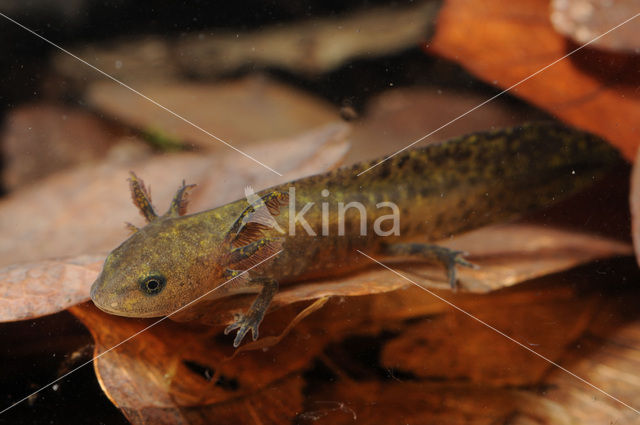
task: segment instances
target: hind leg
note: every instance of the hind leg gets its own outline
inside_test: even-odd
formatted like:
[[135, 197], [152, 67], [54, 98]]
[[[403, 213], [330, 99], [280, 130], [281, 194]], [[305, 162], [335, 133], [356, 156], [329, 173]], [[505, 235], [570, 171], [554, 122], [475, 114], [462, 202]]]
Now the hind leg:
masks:
[[407, 256], [439, 262], [445, 266], [450, 285], [453, 290], [457, 289], [457, 285], [456, 266], [459, 265], [471, 268], [479, 267], [463, 258], [467, 253], [436, 245], [423, 243], [396, 243], [388, 245], [385, 249], [384, 254], [391, 256]]

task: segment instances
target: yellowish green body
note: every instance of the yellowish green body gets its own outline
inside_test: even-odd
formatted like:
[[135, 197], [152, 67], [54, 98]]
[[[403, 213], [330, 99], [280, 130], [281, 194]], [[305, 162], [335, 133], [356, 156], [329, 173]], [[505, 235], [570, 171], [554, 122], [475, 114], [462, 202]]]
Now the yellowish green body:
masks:
[[[339, 275], [362, 267], [369, 262], [357, 249], [373, 256], [415, 256], [440, 259], [453, 271], [455, 264], [469, 265], [459, 255], [428, 244], [490, 223], [511, 218], [557, 201], [590, 184], [618, 160], [617, 153], [605, 143], [593, 136], [553, 124], [542, 124], [471, 135], [401, 153], [357, 176], [378, 161], [368, 162], [301, 179], [263, 191], [256, 196], [192, 215], [183, 215], [188, 186], [182, 186], [167, 213], [159, 218], [154, 212], [143, 185], [133, 177], [132, 186], [135, 202], [149, 221], [107, 257], [102, 273], [92, 287], [92, 299], [98, 307], [110, 313], [133, 317], [155, 317], [169, 314], [201, 295], [236, 276], [220, 289], [229, 294], [260, 291], [260, 295], [248, 313], [228, 329], [239, 329], [235, 346], [250, 329], [257, 337], [257, 328], [277, 287], [296, 281]], [[425, 244], [408, 244], [417, 237], [423, 238]], [[267, 211], [275, 216], [279, 229], [274, 226]], [[244, 274], [239, 273], [263, 261], [259, 266]], [[295, 217], [299, 213], [308, 226]]]

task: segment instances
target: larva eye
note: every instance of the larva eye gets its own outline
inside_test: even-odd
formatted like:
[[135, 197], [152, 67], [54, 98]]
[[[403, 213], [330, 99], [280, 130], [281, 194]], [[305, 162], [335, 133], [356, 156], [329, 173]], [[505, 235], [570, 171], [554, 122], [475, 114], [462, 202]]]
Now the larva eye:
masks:
[[155, 295], [161, 292], [164, 288], [166, 284], [166, 280], [163, 275], [157, 274], [153, 274], [143, 278], [140, 282], [140, 287], [143, 292], [148, 295]]

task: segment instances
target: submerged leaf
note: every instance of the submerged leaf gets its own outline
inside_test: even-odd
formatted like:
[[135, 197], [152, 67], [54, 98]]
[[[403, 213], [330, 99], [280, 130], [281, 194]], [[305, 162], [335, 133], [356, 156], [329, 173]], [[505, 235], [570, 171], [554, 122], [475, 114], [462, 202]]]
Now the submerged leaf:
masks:
[[89, 288], [92, 281], [98, 276], [104, 260], [104, 256], [81, 256], [68, 259], [56, 260], [48, 260], [11, 266], [0, 269], [0, 322], [4, 322], [28, 319], [50, 314], [60, 311], [89, 299]]
[[[367, 423], [452, 423], [479, 424], [507, 423], [566, 424], [633, 424], [637, 422], [637, 408], [640, 404], [637, 375], [640, 341], [640, 318], [637, 308], [640, 291], [627, 287], [612, 274], [593, 277], [597, 267], [589, 267], [584, 270], [543, 278], [531, 284], [482, 296], [444, 295], [446, 299], [494, 328], [490, 329], [417, 288], [367, 298], [370, 309], [363, 309], [364, 303], [351, 302], [352, 316], [367, 316], [383, 326], [368, 332], [355, 320], [351, 325], [362, 335], [376, 335], [377, 338], [345, 340], [341, 346], [331, 349], [319, 360], [332, 372], [333, 379], [320, 379], [308, 374], [305, 411], [298, 416], [299, 423], [334, 424]], [[405, 312], [412, 321], [393, 315], [399, 310]], [[602, 286], [615, 286], [613, 290], [603, 292]], [[527, 348], [546, 357], [549, 361], [542, 359]], [[637, 280], [637, 271], [633, 271], [632, 280]], [[505, 335], [523, 344], [519, 346]], [[607, 393], [603, 393], [589, 385], [594, 385]]]
[[[233, 146], [246, 151], [253, 145], [268, 139], [293, 138], [311, 128], [322, 126], [337, 120], [338, 114], [331, 105], [305, 93], [263, 77], [250, 77], [218, 84], [177, 81], [153, 82], [146, 79], [134, 85], [137, 90], [198, 126]], [[227, 149], [224, 144], [179, 118], [171, 115], [145, 99], [116, 83], [103, 81], [93, 83], [87, 91], [87, 102], [105, 114], [148, 133], [161, 134], [163, 139], [179, 140], [188, 146], [192, 145], [205, 150], [223, 152]]]
[[[464, 423], [490, 423], [497, 418], [535, 420], [542, 424], [609, 423], [632, 424], [635, 413], [508, 339], [468, 317], [417, 287], [391, 293], [354, 297], [345, 302], [335, 297], [292, 328], [284, 326], [297, 314], [293, 307], [283, 308], [269, 315], [263, 324], [267, 340], [290, 329], [277, 345], [251, 351], [241, 350], [232, 356], [231, 337], [216, 337], [223, 327], [210, 328], [164, 321], [98, 358], [95, 365], [102, 387], [133, 423], [199, 423], [235, 421], [317, 423], [351, 423], [357, 421], [380, 423], [404, 421], [449, 423], [466, 418]], [[635, 406], [639, 401], [633, 370], [638, 351], [638, 291], [630, 287], [623, 298], [600, 289], [611, 276], [589, 279], [595, 268], [540, 280], [532, 284], [481, 296], [469, 294], [443, 294], [447, 300], [578, 375], [606, 389], [610, 394]], [[154, 321], [125, 319], [103, 313], [88, 303], [70, 309], [93, 332], [97, 355], [146, 328]], [[380, 356], [370, 354], [380, 348]]]
[[[527, 78], [510, 92], [525, 99], [573, 125], [588, 130], [605, 138], [619, 148], [628, 160], [633, 160], [640, 141], [640, 128], [637, 123], [640, 116], [640, 94], [637, 90], [638, 74], [638, 57], [619, 58], [604, 56], [590, 49], [585, 49], [554, 63], [577, 47], [571, 44], [553, 28], [549, 14], [549, 2], [545, 0], [524, 0], [516, 2], [505, 0], [487, 2], [480, 0], [446, 0], [440, 13], [436, 32], [427, 50], [460, 63], [472, 73], [501, 88], [507, 88]], [[620, 17], [620, 23], [632, 16]]]
[[[284, 341], [268, 349], [245, 352], [228, 361], [232, 353], [230, 341], [213, 338], [212, 328], [182, 325], [165, 321], [145, 331], [153, 320], [133, 320], [106, 314], [88, 303], [72, 307], [70, 311], [88, 327], [94, 338], [96, 359], [94, 366], [101, 385], [110, 398], [134, 424], [158, 423], [195, 424], [206, 423], [226, 417], [242, 422], [249, 422], [253, 414], [257, 414], [263, 423], [281, 423], [284, 418], [292, 419], [301, 410], [303, 381], [300, 372], [312, 358], [319, 353], [327, 337], [322, 335], [322, 326], [305, 326], [305, 321], [295, 327]], [[281, 311], [279, 323], [290, 320], [292, 312]], [[268, 335], [274, 330], [266, 325], [262, 331]], [[133, 335], [137, 335], [123, 344], [118, 344]], [[215, 373], [216, 381], [211, 381]]]
[[[131, 319], [105, 314], [89, 303], [73, 306], [69, 310], [87, 326], [95, 341], [95, 370], [103, 390], [134, 424], [236, 422], [277, 423], [342, 415], [350, 421], [363, 415], [364, 406], [377, 400], [377, 395], [366, 394], [367, 388], [379, 388], [369, 381], [357, 387], [326, 353], [349, 338], [382, 334], [386, 331], [408, 330], [405, 342], [400, 337], [395, 340], [396, 348], [382, 351], [386, 365], [405, 352], [401, 348], [412, 345], [425, 324], [414, 323], [427, 315], [441, 314], [451, 308], [390, 271], [373, 264], [364, 272], [318, 281], [300, 282], [281, 288], [261, 328], [262, 339], [234, 353], [230, 337], [221, 336], [223, 325], [232, 322], [234, 313], [245, 311], [252, 297], [236, 296], [216, 299], [216, 292], [207, 300], [170, 318], [193, 323]], [[599, 258], [630, 253], [629, 245], [602, 237], [532, 225], [516, 224], [488, 228], [446, 241], [445, 245], [470, 252], [469, 259], [483, 267], [478, 271], [460, 269], [460, 287], [469, 292], [494, 292], [485, 298], [477, 295], [445, 293], [457, 302], [486, 303], [477, 310], [493, 312], [492, 307], [505, 293], [497, 289]], [[119, 224], [135, 215], [135, 209], [129, 204], [125, 181], [128, 168], [105, 165], [97, 171], [85, 169], [57, 177], [46, 189], [33, 189], [0, 207], [18, 210], [41, 196], [51, 202], [49, 215], [32, 228], [30, 249], [12, 255], [40, 259], [49, 252], [64, 253], [67, 248], [89, 251], [91, 246], [104, 247], [114, 231], [107, 219], [116, 216]], [[179, 181], [168, 182], [167, 168], [200, 185], [193, 195], [194, 211], [235, 199], [248, 184], [260, 188], [277, 183], [279, 178], [264, 169], [257, 169], [250, 159], [234, 156], [201, 157], [184, 153], [143, 162], [134, 170], [153, 185], [156, 205], [168, 205]], [[101, 260], [100, 256], [63, 263], [45, 260], [0, 271], [0, 293], [23, 295], [26, 310], [8, 308], [5, 320], [52, 313], [86, 297]], [[290, 141], [263, 147], [259, 157], [289, 173], [282, 179], [293, 178], [330, 166], [345, 155], [345, 128], [341, 125], [330, 125]], [[308, 373], [320, 361], [353, 390], [351, 395], [319, 410], [316, 402], [327, 401], [323, 388], [308, 388]], [[446, 287], [446, 279], [439, 265], [388, 263], [421, 286], [435, 288]], [[389, 397], [377, 413], [390, 415], [386, 409], [398, 402], [421, 418], [431, 414], [415, 404], [425, 396], [397, 398], [402, 390], [420, 388], [416, 386], [385, 386], [380, 392]], [[500, 412], [508, 413], [501, 403], [530, 399], [532, 394], [500, 388], [483, 389], [484, 400]], [[46, 293], [51, 302], [44, 306], [38, 291], [43, 271], [57, 277], [55, 291]], [[470, 415], [477, 407], [478, 387], [463, 386], [463, 415]], [[489, 372], [473, 374], [463, 367], [456, 370], [480, 382], [490, 381], [500, 364], [479, 361]], [[457, 412], [455, 402], [434, 391], [429, 401], [435, 406], [447, 402], [441, 417]], [[531, 384], [541, 373], [539, 368], [518, 380], [509, 376], [491, 382], [501, 384]], [[433, 320], [438, 328], [433, 333], [436, 342], [456, 325], [448, 320]], [[407, 368], [421, 379], [426, 373], [416, 372], [424, 358], [407, 361]], [[514, 296], [523, 308], [531, 298], [531, 292]], [[575, 336], [585, 320], [575, 323], [576, 332], [567, 332], [554, 340]], [[488, 341], [474, 334], [468, 337], [476, 346]], [[333, 388], [333, 398], [348, 394], [344, 388]], [[80, 180], [98, 192], [77, 189]], [[79, 238], [75, 247], [70, 238], [82, 231], [85, 239]], [[62, 239], [48, 245], [51, 232]], [[299, 302], [318, 300], [304, 309]], [[559, 289], [560, 299], [569, 302], [569, 297]], [[582, 318], [579, 305], [571, 310]], [[21, 235], [12, 234], [20, 248]], [[121, 184], [121, 193], [112, 189]], [[375, 295], [401, 288], [405, 290]], [[197, 320], [214, 326], [201, 326]], [[34, 214], [23, 217], [34, 221]], [[12, 254], [6, 243], [5, 253]], [[544, 399], [541, 403], [556, 406]]]

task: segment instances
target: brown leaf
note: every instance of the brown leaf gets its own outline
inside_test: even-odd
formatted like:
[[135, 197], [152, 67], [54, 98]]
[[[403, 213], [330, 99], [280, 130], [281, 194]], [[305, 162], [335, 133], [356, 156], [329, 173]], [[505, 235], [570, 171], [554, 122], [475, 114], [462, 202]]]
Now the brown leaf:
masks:
[[[439, 5], [439, 1], [422, 1], [407, 7], [398, 4], [382, 7], [370, 8], [343, 15], [311, 19], [290, 23], [281, 23], [252, 31], [243, 31], [240, 38], [236, 30], [226, 32], [220, 28], [205, 34], [196, 31], [184, 34], [177, 38], [147, 36], [132, 40], [130, 35], [125, 41], [93, 44], [75, 51], [77, 55], [87, 60], [100, 69], [108, 69], [111, 75], [124, 82], [136, 82], [153, 80], [160, 81], [195, 76], [208, 79], [236, 72], [240, 69], [275, 67], [302, 74], [319, 74], [332, 71], [350, 60], [365, 57], [369, 59], [395, 53], [414, 46], [432, 31], [434, 17]], [[92, 69], [78, 66], [77, 59], [61, 53], [54, 56], [53, 65], [57, 72], [79, 86], [103, 77]], [[112, 65], [118, 62], [127, 65], [117, 68]]]
[[[52, 173], [91, 161], [95, 161], [106, 156], [110, 151], [125, 141], [129, 144], [134, 145], [142, 155], [146, 146], [139, 140], [133, 137], [124, 137], [127, 133], [118, 126], [106, 123], [90, 113], [79, 109], [54, 104], [36, 103], [12, 109], [6, 119], [0, 142], [0, 147], [3, 158], [2, 181], [9, 190], [31, 183]], [[90, 140], [92, 143], [77, 143]]]
[[456, 383], [412, 382], [361, 382], [354, 385], [341, 382], [328, 388], [314, 388], [310, 398], [306, 403], [307, 409], [298, 416], [300, 424], [331, 424], [344, 425], [356, 423], [368, 424], [415, 423], [488, 425], [498, 423], [566, 425], [573, 424], [558, 404], [540, 400], [525, 392], [513, 389], [489, 388]]
[[570, 347], [567, 354], [562, 358], [562, 365], [571, 365], [570, 370], [585, 380], [618, 400], [617, 401], [554, 367], [545, 382], [550, 386], [546, 398], [563, 405], [567, 411], [571, 412], [577, 423], [588, 424], [614, 423], [620, 425], [637, 423], [639, 415], [640, 405], [638, 370], [640, 362], [640, 323], [637, 306], [637, 295], [624, 295], [620, 298], [606, 297], [599, 305], [588, 329]]
[[[288, 390], [294, 395], [282, 404], [253, 402], [254, 398], [272, 400], [280, 394], [279, 383], [291, 379], [299, 380], [314, 358], [320, 356], [328, 342], [343, 340], [347, 335], [376, 334], [382, 330], [403, 328], [404, 320], [438, 314], [458, 314], [448, 306], [422, 290], [414, 287], [388, 294], [369, 295], [344, 301], [335, 295], [357, 295], [397, 288], [408, 283], [385, 271], [378, 269], [329, 282], [316, 282], [284, 288], [275, 300], [282, 307], [267, 315], [261, 327], [263, 341], [278, 340], [278, 344], [262, 350], [242, 352], [231, 358], [230, 337], [212, 338], [223, 329], [164, 321], [139, 335], [96, 360], [96, 369], [103, 388], [134, 423], [167, 418], [178, 423], [199, 423], [219, 415], [221, 410], [245, 417], [248, 413], [268, 422], [277, 415], [302, 411], [301, 404], [301, 384]], [[536, 343], [545, 343], [545, 353], [553, 357], [563, 354], [563, 348], [582, 332], [591, 317], [594, 298], [579, 298], [577, 290], [562, 284], [545, 290], [549, 296], [540, 296], [540, 287], [510, 293], [499, 291], [486, 298], [467, 294], [445, 294], [446, 298], [488, 321], [498, 320], [498, 326]], [[455, 352], [462, 358], [487, 349], [486, 344], [493, 344], [488, 356], [466, 366], [446, 368], [452, 360], [446, 345], [440, 352], [421, 353], [413, 341], [429, 337], [435, 346], [442, 346], [461, 319], [452, 321], [428, 321], [426, 334], [422, 323], [411, 325], [401, 338], [391, 342], [382, 360], [387, 367], [400, 368], [395, 364], [400, 362], [404, 371], [418, 369], [430, 376], [429, 369], [424, 366], [425, 358], [432, 358], [435, 370], [447, 370], [457, 378], [466, 373], [478, 384], [505, 385], [529, 384], [538, 380], [548, 371], [548, 363], [534, 364], [508, 342], [491, 331], [462, 328], [455, 331], [470, 346]], [[98, 354], [153, 324], [152, 320], [132, 320], [104, 314], [88, 303], [71, 309], [90, 329], [96, 340]], [[313, 313], [292, 328], [284, 325], [294, 319], [296, 305], [282, 305], [329, 294], [335, 296], [322, 310]], [[531, 398], [542, 412], [552, 402], [536, 399], [533, 395], [494, 388], [483, 391], [497, 408], [505, 400], [518, 400], [525, 410]], [[577, 242], [598, 246], [602, 241], [585, 239], [582, 235], [572, 238], [569, 232], [550, 231], [533, 245], [546, 250], [564, 240], [566, 248]], [[245, 296], [219, 299], [218, 304], [208, 306], [222, 322], [230, 322], [232, 312], [245, 309], [250, 299]], [[334, 414], [351, 416], [349, 408], [361, 414], [370, 396], [359, 402], [363, 390], [350, 388], [347, 409], [323, 406]], [[458, 394], [478, 394], [479, 386], [454, 387], [448, 393], [452, 399]], [[213, 385], [185, 362], [209, 370], [208, 376], [220, 377], [219, 385]], [[526, 362], [504, 372], [503, 356]], [[394, 397], [384, 392], [386, 399], [377, 399], [382, 409], [392, 408]], [[507, 245], [521, 255], [539, 256], [539, 251]], [[496, 234], [517, 236], [518, 228], [513, 225]], [[490, 248], [486, 257], [510, 255], [503, 250]], [[604, 247], [629, 251], [627, 245], [605, 242]], [[545, 229], [522, 225], [526, 232], [539, 233]], [[450, 415], [457, 410], [452, 405], [440, 414]], [[470, 413], [476, 405], [470, 397], [466, 409]], [[540, 325], [551, 332], [541, 340]], [[224, 389], [229, 381], [236, 389]], [[328, 400], [336, 400], [339, 390]], [[284, 337], [271, 336], [284, 333]]]
[[[207, 78], [243, 67], [249, 63], [259, 67], [277, 67], [304, 74], [319, 74], [329, 72], [348, 62], [361, 58], [369, 59], [396, 53], [414, 46], [431, 32], [435, 15], [440, 3], [436, 1], [421, 1], [406, 7], [400, 5], [372, 8], [342, 16], [311, 20], [275, 27], [270, 27], [244, 35], [239, 40], [235, 32], [203, 38], [195, 35], [181, 39], [176, 45], [180, 53], [177, 57], [184, 67], [194, 74]], [[219, 52], [225, 52], [222, 58]]]
[[[424, 320], [410, 326], [385, 346], [381, 356], [381, 363], [386, 367], [423, 378], [435, 378], [450, 381], [463, 380], [471, 385], [492, 386], [525, 386], [537, 383], [549, 372], [549, 364], [537, 358], [523, 348], [499, 335], [494, 331], [450, 309], [428, 320]], [[519, 291], [511, 291], [495, 296], [477, 298], [453, 296], [446, 296], [448, 300], [480, 319], [549, 358], [557, 360], [565, 351], [568, 345], [578, 338], [594, 315], [596, 298], [580, 296], [576, 289], [560, 285], [551, 288], [526, 287]], [[505, 359], [509, 359], [509, 367], [505, 367]], [[473, 362], [467, 360], [475, 358]]]
[[[387, 299], [405, 291], [369, 297], [369, 304], [379, 306], [363, 312], [358, 302], [351, 306], [359, 315], [370, 315], [386, 325], [387, 337], [347, 344], [329, 351], [320, 360], [332, 373], [333, 379], [319, 379], [309, 374], [304, 412], [297, 416], [300, 423], [353, 423], [355, 417], [358, 423], [454, 423], [479, 424], [508, 423], [567, 424], [636, 423], [638, 415], [632, 409], [639, 406], [637, 368], [639, 359], [640, 323], [637, 308], [639, 294], [638, 289], [615, 284], [612, 274], [595, 276], [596, 267], [548, 277], [528, 285], [480, 296], [460, 294], [446, 296], [451, 302], [587, 381], [582, 381], [517, 345], [513, 342], [419, 290], [408, 290], [401, 303], [389, 303]], [[399, 308], [412, 309], [422, 303], [430, 305], [411, 321], [391, 319], [385, 313]], [[370, 357], [363, 363], [360, 357], [379, 348], [382, 355]], [[631, 407], [625, 405], [591, 387], [590, 382]], [[602, 285], [615, 285], [614, 290], [602, 291]], [[355, 332], [362, 331], [358, 322], [354, 324]]]
[[460, 249], [469, 252], [468, 258], [482, 267], [476, 270], [465, 268], [460, 269], [460, 277], [463, 287], [474, 292], [485, 292], [510, 286], [520, 282], [571, 268], [601, 258], [632, 255], [632, 248], [628, 243], [579, 232], [552, 228], [553, 227], [522, 224], [523, 225], [501, 225], [469, 233], [442, 244], [453, 249]]
[[[479, 0], [447, 0], [441, 10], [436, 32], [428, 47], [429, 51], [460, 63], [475, 75], [502, 88], [507, 88], [530, 76], [574, 49], [550, 24], [548, 0], [526, 0], [511, 2], [506, 0], [487, 2]], [[633, 159], [640, 140], [640, 93], [636, 91], [638, 58], [604, 58], [596, 51], [585, 49], [566, 59], [562, 60], [516, 87], [511, 92], [548, 111], [564, 121], [602, 136], [619, 148], [629, 161]]]
[[64, 260], [48, 260], [10, 266], [0, 269], [0, 322], [13, 321], [32, 318], [54, 313], [88, 300], [90, 283], [96, 278], [102, 267], [104, 256], [81, 256]]
[[[583, 44], [589, 42], [638, 13], [639, 3], [635, 0], [621, 0], [611, 3], [605, 0], [556, 0], [551, 2], [551, 21], [555, 29], [564, 35], [570, 37], [577, 43]], [[640, 21], [635, 19], [594, 41], [593, 45], [603, 49], [632, 53], [637, 53], [640, 46]]]
[[[361, 120], [355, 121], [352, 139], [353, 147], [347, 158], [347, 163], [359, 160], [376, 159], [400, 150], [469, 110], [487, 98], [472, 92], [461, 93], [454, 89], [417, 87], [400, 87], [389, 90], [375, 96], [367, 103], [366, 113]], [[535, 108], [513, 102], [491, 102], [479, 110], [452, 123], [417, 145], [421, 146], [428, 141], [443, 140], [474, 132], [519, 125], [525, 122], [546, 119], [545, 115]]]
[[[233, 146], [244, 149], [247, 144], [268, 139], [293, 137], [308, 130], [338, 120], [338, 113], [332, 106], [314, 97], [262, 77], [252, 77], [241, 80], [227, 81], [222, 84], [188, 83], [183, 82], [141, 83], [136, 86], [137, 90]], [[114, 117], [140, 130], [209, 150], [226, 151], [224, 144], [127, 89], [113, 82], [97, 82], [88, 88], [87, 97], [89, 103], [107, 115]]]
[[[215, 338], [211, 328], [186, 325], [165, 321], [147, 330], [145, 328], [155, 322], [148, 320], [133, 320], [106, 314], [88, 303], [72, 307], [71, 311], [89, 328], [96, 342], [95, 356], [103, 353], [94, 363], [100, 384], [110, 398], [127, 416], [133, 423], [187, 423], [191, 424], [208, 423], [221, 417], [250, 420], [252, 415], [257, 415], [262, 423], [281, 423], [283, 418], [292, 418], [301, 408], [303, 383], [300, 371], [320, 352], [329, 336], [324, 330], [321, 321], [308, 326], [308, 320], [298, 324], [283, 341], [274, 346], [254, 351], [246, 351], [229, 360], [231, 346], [226, 339]], [[272, 324], [263, 326], [260, 332], [267, 335], [275, 333], [273, 324], [279, 327], [292, 318], [292, 311], [281, 310]], [[216, 382], [209, 381], [216, 371], [219, 378]], [[137, 335], [123, 344], [118, 344], [133, 335]], [[117, 345], [114, 350], [105, 352]]]
[[[147, 35], [137, 40], [131, 40], [124, 44], [112, 41], [104, 45], [89, 44], [83, 47], [74, 50], [76, 55], [88, 61], [97, 68], [108, 70], [109, 74], [120, 81], [126, 82], [143, 81], [165, 81], [180, 77], [181, 71], [179, 64], [174, 58], [174, 54], [164, 36]], [[79, 91], [83, 90], [87, 84], [103, 78], [101, 74], [86, 66], [79, 66], [77, 59], [62, 52], [55, 52], [52, 57], [51, 66], [55, 72], [70, 82], [69, 86]], [[119, 62], [126, 65], [118, 68], [112, 65]]]
[[[89, 328], [96, 341], [96, 354], [104, 353], [94, 364], [103, 389], [134, 423], [206, 423], [212, 420], [243, 420], [267, 423], [291, 420], [303, 409], [305, 381], [304, 374], [327, 347], [351, 335], [374, 334], [384, 329], [403, 326], [401, 321], [448, 309], [439, 302], [424, 302], [430, 296], [415, 288], [381, 296], [359, 297], [346, 301], [338, 295], [361, 295], [385, 291], [409, 285], [406, 281], [376, 265], [367, 272], [321, 282], [310, 282], [284, 288], [273, 305], [279, 308], [268, 315], [260, 328], [264, 341], [279, 340], [279, 344], [254, 351], [242, 352], [229, 361], [232, 352], [229, 338], [217, 337], [222, 328], [164, 321], [111, 351], [105, 352], [155, 322], [148, 320], [132, 320], [102, 313], [90, 304], [72, 307], [71, 311]], [[542, 273], [559, 270], [596, 257], [629, 252], [626, 244], [569, 232], [519, 225], [467, 236], [466, 243], [478, 263], [503, 270], [510, 257], [521, 261], [496, 283], [469, 284], [471, 290], [488, 290]], [[34, 188], [15, 195], [25, 197], [21, 208], [34, 201], [33, 192], [49, 201], [52, 218], [44, 217], [42, 227], [48, 231], [57, 224], [62, 239], [77, 228], [86, 225], [84, 237], [97, 246], [104, 243], [105, 232], [113, 232], [106, 219], [127, 210], [129, 219], [136, 214], [126, 190], [116, 194], [117, 175], [125, 189], [128, 168], [106, 165], [101, 169], [80, 171], [50, 179], [52, 192]], [[217, 157], [217, 161], [189, 154], [167, 156], [140, 163], [136, 172], [155, 188], [157, 182], [163, 183], [153, 194], [156, 205], [167, 205], [177, 185], [168, 183], [167, 169], [193, 176], [203, 182], [192, 198], [195, 210], [232, 200], [248, 182], [258, 188], [277, 183], [275, 175], [257, 167], [248, 159]], [[307, 166], [325, 167], [331, 162], [299, 143], [284, 142], [263, 147], [259, 157], [280, 165], [291, 178], [313, 170]], [[344, 155], [344, 127], [330, 126], [318, 130], [309, 137], [322, 149], [330, 145], [334, 161]], [[232, 313], [246, 309], [250, 297], [232, 297], [212, 301], [218, 304], [204, 310], [212, 312], [210, 323], [229, 323]], [[301, 309], [295, 302], [334, 296], [323, 309], [314, 312], [292, 328], [286, 327]], [[442, 277], [434, 273], [437, 267], [411, 267], [410, 277], [429, 286]], [[34, 232], [29, 255], [40, 256], [49, 236]], [[79, 181], [90, 182], [91, 202], [86, 202], [85, 192], [75, 188]], [[554, 259], [539, 267], [535, 261], [546, 256]], [[221, 378], [215, 384], [206, 379], [217, 372]], [[65, 294], [66, 288], [62, 287], [51, 298]], [[15, 247], [22, 234], [13, 237]], [[78, 236], [77, 244], [88, 243]], [[34, 216], [25, 215], [25, 221], [33, 220]], [[42, 265], [26, 266], [29, 271]], [[60, 244], [51, 244], [61, 253]], [[92, 279], [85, 282], [87, 292]], [[117, 207], [109, 210], [109, 202]], [[85, 214], [75, 213], [75, 207]]]

